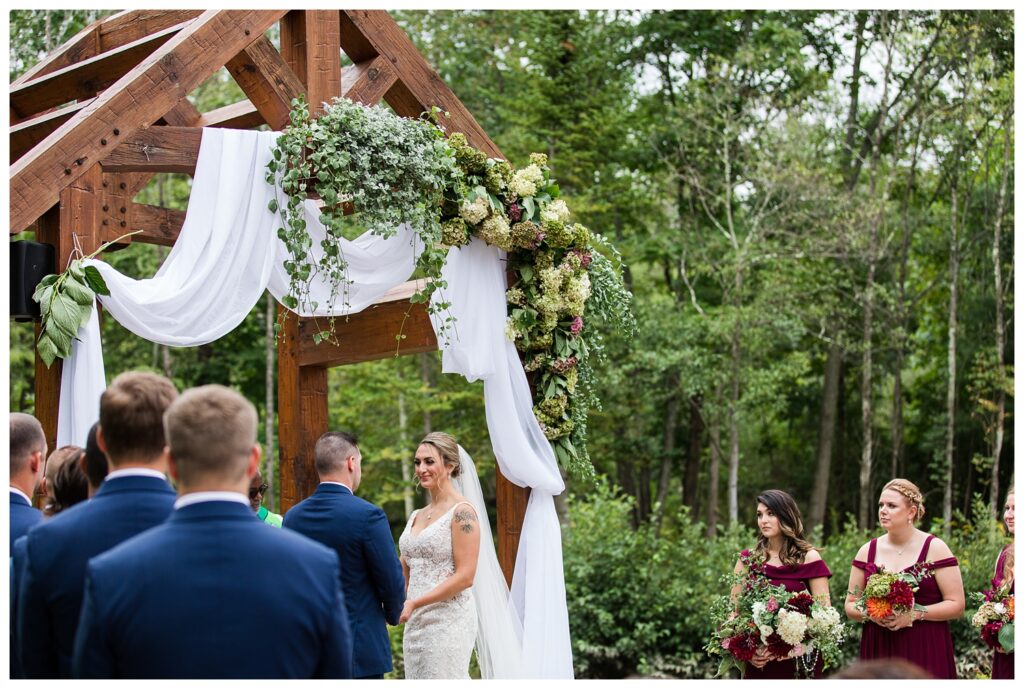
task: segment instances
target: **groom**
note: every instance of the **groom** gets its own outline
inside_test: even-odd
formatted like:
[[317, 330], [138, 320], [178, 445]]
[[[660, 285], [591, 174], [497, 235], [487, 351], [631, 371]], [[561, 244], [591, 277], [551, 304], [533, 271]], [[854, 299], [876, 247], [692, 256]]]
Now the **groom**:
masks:
[[315, 466], [321, 482], [313, 495], [293, 507], [286, 513], [283, 525], [334, 549], [340, 561], [340, 577], [353, 637], [353, 678], [380, 679], [393, 668], [386, 624], [397, 625], [404, 604], [405, 583], [401, 565], [396, 554], [388, 520], [382, 509], [354, 495], [361, 481], [361, 456], [355, 436], [342, 432], [328, 432], [319, 439], [315, 447]]

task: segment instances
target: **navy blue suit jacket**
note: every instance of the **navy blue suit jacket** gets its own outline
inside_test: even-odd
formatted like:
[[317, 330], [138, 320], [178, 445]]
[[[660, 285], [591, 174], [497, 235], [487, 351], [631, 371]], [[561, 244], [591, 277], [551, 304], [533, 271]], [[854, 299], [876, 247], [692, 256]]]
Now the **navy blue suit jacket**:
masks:
[[10, 492], [10, 545], [13, 546], [17, 539], [26, 534], [28, 530], [42, 519], [42, 512], [34, 507], [21, 496]]
[[143, 476], [124, 476], [105, 481], [92, 499], [75, 505], [32, 530], [27, 539], [24, 565], [14, 564], [19, 577], [18, 628], [22, 667], [27, 678], [67, 678], [71, 676], [71, 656], [81, 607], [86, 566], [89, 559], [162, 522], [171, 514], [176, 495], [167, 480]]
[[354, 640], [353, 676], [360, 677], [382, 674], [392, 669], [392, 659], [386, 623], [397, 625], [403, 606], [405, 583], [387, 517], [382, 509], [354, 495], [345, 487], [333, 484], [320, 484], [312, 496], [292, 507], [285, 515], [283, 526], [303, 534], [331, 548], [337, 553], [341, 565], [340, 574]]
[[294, 532], [266, 527], [246, 504], [228, 501], [207, 501], [180, 507], [165, 523], [90, 561], [87, 572], [85, 598], [74, 651], [74, 675], [81, 678], [349, 678], [351, 674], [352, 646], [344, 599], [338, 584], [338, 559], [334, 552]]

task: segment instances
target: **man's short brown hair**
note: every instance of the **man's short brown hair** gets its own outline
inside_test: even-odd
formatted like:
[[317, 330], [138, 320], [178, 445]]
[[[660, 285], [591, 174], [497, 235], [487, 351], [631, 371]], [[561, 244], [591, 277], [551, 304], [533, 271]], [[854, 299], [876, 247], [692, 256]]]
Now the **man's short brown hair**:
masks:
[[41, 424], [34, 416], [20, 412], [12, 412], [10, 416], [10, 434], [9, 438], [10, 446], [10, 470], [12, 474], [21, 471], [27, 464], [29, 459], [33, 453], [38, 451], [45, 455], [47, 450], [47, 442]]
[[167, 440], [181, 483], [192, 484], [202, 478], [214, 476], [234, 481], [243, 477], [247, 467], [247, 461], [256, 442], [257, 414], [254, 406], [237, 392], [221, 385], [207, 385], [185, 391], [168, 409], [164, 420]]
[[110, 462], [115, 465], [126, 459], [154, 461], [162, 454], [166, 444], [164, 435], [163, 416], [168, 407], [177, 397], [177, 391], [172, 382], [163, 376], [147, 372], [129, 372], [119, 375], [103, 393], [100, 402], [100, 426]]

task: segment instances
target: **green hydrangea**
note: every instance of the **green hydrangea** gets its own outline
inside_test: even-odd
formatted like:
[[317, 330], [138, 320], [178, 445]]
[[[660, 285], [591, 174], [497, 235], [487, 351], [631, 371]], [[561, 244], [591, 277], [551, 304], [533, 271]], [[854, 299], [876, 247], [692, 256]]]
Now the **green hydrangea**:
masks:
[[541, 227], [532, 221], [522, 221], [511, 226], [511, 237], [513, 245], [518, 248], [531, 250], [536, 248], [540, 243], [542, 236]]
[[540, 216], [542, 223], [552, 222], [567, 223], [570, 218], [570, 213], [568, 207], [562, 199], [557, 199], [547, 204], [542, 210]]
[[570, 225], [555, 220], [548, 222], [544, 222], [542, 226], [545, 233], [545, 240], [551, 247], [563, 249], [568, 247], [572, 244], [574, 235]]
[[530, 154], [530, 160], [531, 164], [540, 168], [545, 168], [548, 164], [548, 156], [543, 153], [534, 152]]
[[473, 227], [487, 218], [490, 212], [490, 207], [486, 199], [479, 197], [472, 202], [463, 202], [460, 212], [461, 217]]
[[509, 184], [509, 190], [515, 195], [521, 198], [530, 197], [535, 195], [539, 187], [544, 181], [543, 173], [538, 166], [533, 164], [515, 172]]
[[509, 223], [503, 214], [493, 214], [484, 220], [478, 234], [487, 243], [507, 251], [513, 250]]
[[526, 306], [526, 296], [522, 289], [515, 287], [516, 288], [511, 288], [506, 291], [506, 301], [511, 304], [521, 306]]
[[512, 170], [509, 163], [502, 160], [498, 160], [491, 163], [487, 168], [484, 177], [484, 187], [491, 193], [497, 196], [504, 194], [506, 188], [512, 177]]
[[572, 225], [572, 235], [571, 244], [577, 248], [584, 249], [589, 247], [591, 240], [591, 233], [588, 228], [578, 223]]
[[456, 217], [448, 220], [442, 223], [442, 243], [448, 246], [462, 246], [468, 243], [470, 238], [467, 226], [464, 220], [460, 217]]

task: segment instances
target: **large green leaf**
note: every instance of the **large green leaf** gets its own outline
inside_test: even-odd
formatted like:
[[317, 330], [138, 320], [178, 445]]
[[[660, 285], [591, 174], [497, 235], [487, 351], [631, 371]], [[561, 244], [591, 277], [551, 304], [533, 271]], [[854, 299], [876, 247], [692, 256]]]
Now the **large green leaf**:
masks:
[[1003, 625], [1000, 630], [998, 636], [998, 641], [1004, 650], [1009, 653], [1014, 653], [1014, 623], [1010, 622]]
[[37, 350], [41, 359], [47, 368], [51, 366], [55, 358], [58, 358], [58, 351], [52, 340], [44, 332], [37, 344]]
[[72, 298], [58, 292], [52, 300], [44, 328], [55, 328], [61, 330], [70, 337], [76, 337], [81, 319], [79, 306]]
[[85, 266], [83, 270], [86, 283], [93, 292], [98, 295], [109, 295], [110, 292], [99, 270], [94, 266]]
[[91, 306], [93, 302], [94, 296], [93, 291], [89, 289], [86, 285], [69, 276], [65, 281], [63, 286], [65, 293], [73, 299], [78, 304], [82, 306]]

